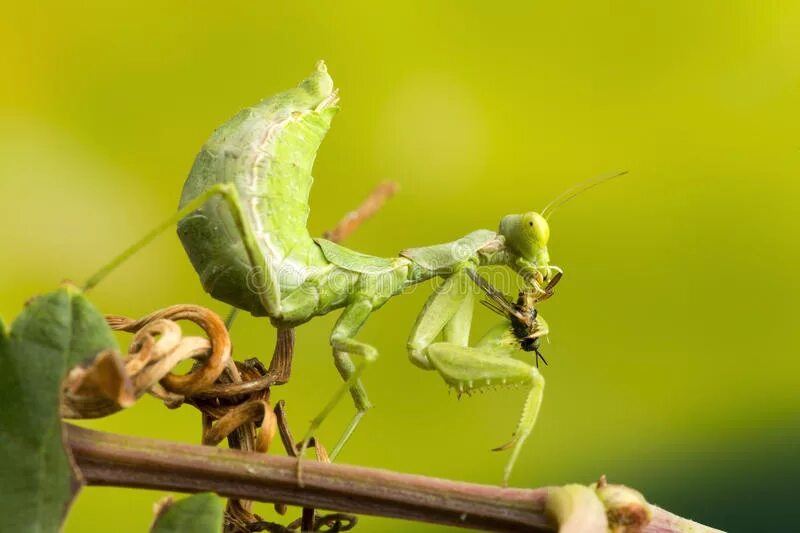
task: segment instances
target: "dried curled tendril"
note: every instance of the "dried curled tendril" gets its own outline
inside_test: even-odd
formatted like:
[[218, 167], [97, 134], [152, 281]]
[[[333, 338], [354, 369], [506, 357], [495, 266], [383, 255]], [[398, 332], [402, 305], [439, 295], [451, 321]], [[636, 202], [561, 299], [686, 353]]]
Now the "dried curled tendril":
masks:
[[[126, 358], [110, 351], [101, 353], [86, 365], [72, 369], [63, 383], [61, 413], [63, 418], [96, 418], [109, 415], [134, 403], [145, 392], [163, 400], [167, 407], [176, 408], [185, 403], [196, 407], [202, 413], [202, 443], [215, 446], [226, 439], [230, 448], [266, 453], [277, 431], [289, 455], [298, 454], [280, 401], [274, 411], [270, 401], [270, 386], [283, 384], [288, 380], [294, 343], [293, 330], [279, 330], [275, 352], [269, 369], [256, 359], [233, 362], [230, 337], [223, 321], [213, 312], [200, 306], [176, 305], [158, 311], [138, 320], [120, 316], [106, 316], [107, 322], [112, 329], [134, 334]], [[340, 513], [318, 516], [310, 509], [304, 510], [304, 518], [285, 526], [269, 522], [252, 513], [252, 501], [229, 500], [225, 515], [225, 532], [276, 531], [294, 532], [313, 518], [313, 531], [348, 531], [355, 526], [357, 517]], [[191, 321], [201, 328], [206, 337], [184, 336], [177, 321]], [[174, 374], [173, 369], [187, 358], [196, 361], [191, 371], [184, 375]], [[328, 461], [327, 454], [319, 442], [314, 442], [318, 460]], [[286, 505], [275, 504], [280, 515], [285, 512]]]
[[[270, 387], [288, 382], [294, 346], [293, 329], [279, 329], [275, 350], [268, 370], [256, 358], [237, 363], [232, 360], [231, 342], [224, 322], [211, 310], [193, 305], [177, 305], [160, 310], [138, 320], [120, 316], [106, 316], [111, 329], [129, 332], [134, 335], [125, 358], [112, 351], [103, 352], [86, 365], [71, 370], [63, 385], [60, 415], [65, 418], [96, 418], [106, 416], [131, 405], [145, 393], [158, 397], [171, 409], [186, 403], [195, 407], [202, 412], [202, 444], [215, 445], [227, 438], [229, 447], [250, 451], [267, 452], [277, 430], [288, 455], [297, 456], [298, 448], [289, 430], [282, 402], [277, 402], [274, 411], [269, 401]], [[243, 500], [229, 500], [225, 515], [225, 532], [278, 531], [349, 531], [357, 524], [356, 516], [339, 513], [317, 516], [313, 509], [303, 509], [303, 517], [286, 526], [265, 521], [251, 512], [252, 502]], [[380, 209], [384, 202], [396, 192], [397, 184], [385, 181], [377, 186], [357, 209], [346, 214], [337, 226], [324, 236], [331, 241], [340, 242]], [[192, 321], [203, 330], [206, 337], [184, 336], [176, 321]], [[185, 359], [195, 359], [195, 365], [187, 375], [176, 375], [171, 371]], [[311, 438], [318, 460], [329, 462], [326, 450], [318, 440]], [[275, 510], [282, 516], [286, 511], [285, 504], [275, 503]]]

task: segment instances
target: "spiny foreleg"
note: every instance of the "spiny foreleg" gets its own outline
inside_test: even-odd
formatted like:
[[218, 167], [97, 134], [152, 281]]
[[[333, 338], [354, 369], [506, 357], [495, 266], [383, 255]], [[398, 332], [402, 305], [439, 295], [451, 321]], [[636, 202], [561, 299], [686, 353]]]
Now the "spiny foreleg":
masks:
[[511, 455], [505, 466], [503, 481], [507, 484], [522, 447], [534, 427], [543, 396], [544, 379], [536, 368], [526, 363], [509, 357], [507, 353], [487, 351], [478, 348], [454, 346], [446, 343], [435, 343], [428, 347], [427, 352], [430, 361], [446, 382], [460, 393], [468, 393], [498, 386], [523, 386], [527, 391], [527, 396], [518, 425], [511, 440], [507, 443], [494, 449], [496, 451], [512, 449]]
[[[504, 484], [507, 484], [523, 445], [534, 427], [543, 396], [544, 379], [535, 367], [511, 356], [522, 352], [513, 337], [510, 322], [506, 320], [490, 330], [475, 347], [468, 346], [473, 300], [472, 285], [463, 283], [475, 273], [465, 269], [453, 274], [430, 296], [418, 318], [408, 343], [409, 356], [416, 365], [426, 369], [436, 370], [448, 384], [460, 393], [468, 393], [498, 386], [523, 386], [528, 392], [518, 425], [511, 441], [495, 449], [498, 450], [513, 449], [504, 471]], [[433, 342], [441, 334], [444, 342]]]

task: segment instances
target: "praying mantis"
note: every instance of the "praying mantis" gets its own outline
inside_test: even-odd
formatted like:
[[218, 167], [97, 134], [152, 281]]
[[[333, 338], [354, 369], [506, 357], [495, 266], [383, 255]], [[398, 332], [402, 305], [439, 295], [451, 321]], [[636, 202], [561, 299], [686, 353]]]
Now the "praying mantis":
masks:
[[[311, 237], [306, 226], [312, 167], [317, 151], [337, 111], [338, 94], [323, 62], [319, 62], [312, 74], [297, 87], [275, 95], [239, 113], [217, 129], [199, 152], [184, 186], [177, 214], [151, 233], [139, 244], [177, 221], [178, 235], [206, 291], [213, 297], [259, 317], [266, 316], [280, 332], [299, 326], [315, 317], [343, 309], [330, 335], [334, 364], [345, 382], [313, 420], [303, 442], [303, 450], [328, 414], [349, 391], [356, 411], [330, 455], [334, 459], [371, 406], [360, 376], [378, 357], [378, 349], [356, 338], [359, 331], [372, 314], [409, 287], [434, 278], [443, 280], [429, 297], [411, 329], [406, 349], [412, 363], [422, 369], [437, 372], [448, 385], [465, 394], [495, 386], [514, 385], [524, 387], [527, 395], [512, 441], [496, 449], [512, 449], [504, 470], [503, 483], [507, 484], [523, 445], [533, 429], [542, 400], [544, 379], [536, 366], [515, 357], [528, 351], [538, 352], [538, 340], [548, 334], [548, 326], [533, 306], [550, 296], [562, 270], [551, 264], [547, 247], [550, 236], [547, 211], [504, 215], [497, 231], [481, 229], [448, 243], [402, 250], [396, 257], [384, 258], [360, 253], [325, 239]], [[516, 306], [477, 274], [479, 267], [503, 265], [521, 277], [525, 287]], [[469, 344], [476, 285], [489, 296], [489, 306], [505, 318], [473, 345]], [[138, 243], [87, 282], [88, 288], [139, 248]]]

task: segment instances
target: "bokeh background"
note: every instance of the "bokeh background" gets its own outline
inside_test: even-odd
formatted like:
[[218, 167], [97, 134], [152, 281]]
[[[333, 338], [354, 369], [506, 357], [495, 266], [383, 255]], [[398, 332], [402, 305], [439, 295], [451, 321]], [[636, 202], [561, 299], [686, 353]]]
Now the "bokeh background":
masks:
[[[174, 210], [193, 157], [212, 130], [240, 108], [295, 84], [324, 57], [341, 92], [341, 111], [316, 161], [311, 223], [314, 234], [330, 227], [381, 179], [398, 180], [403, 191], [346, 243], [354, 249], [389, 256], [406, 247], [450, 240], [476, 228], [494, 228], [503, 214], [536, 209], [576, 181], [623, 168], [630, 174], [593, 190], [567, 205], [552, 218], [551, 255], [567, 273], [557, 296], [541, 307], [552, 328], [545, 401], [539, 422], [518, 464], [512, 484], [525, 487], [596, 480], [601, 474], [641, 489], [653, 503], [729, 531], [789, 531], [800, 467], [797, 325], [800, 137], [800, 3], [788, 1], [430, 2], [98, 2], [15, 2], [4, 7], [0, 23], [0, 314], [10, 322], [29, 296], [53, 289], [62, 279], [82, 280]], [[364, 377], [375, 406], [340, 458], [344, 462], [485, 483], [498, 483], [506, 456], [488, 450], [509, 438], [523, 399], [520, 391], [503, 391], [457, 400], [434, 373], [421, 372], [406, 361], [405, 340], [427, 292], [417, 291], [390, 303], [367, 324], [361, 338], [378, 346], [382, 356]], [[104, 312], [138, 316], [169, 304], [191, 302], [226, 311], [204, 294], [172, 230], [123, 266], [91, 294]], [[274, 392], [288, 403], [290, 418], [299, 433], [339, 384], [327, 344], [333, 315], [300, 328], [292, 382]], [[87, 487], [75, 505], [65, 531], [145, 531], [159, 492]], [[150, 398], [126, 412], [86, 425], [121, 433], [197, 442], [200, 417], [189, 407], [171, 412]], [[233, 330], [236, 356], [269, 358], [275, 334], [266, 321], [242, 316]], [[440, 531], [437, 526], [364, 518], [362, 531]], [[352, 411], [344, 402], [320, 433], [326, 443], [335, 440]], [[480, 308], [475, 327], [485, 330], [495, 319]]]

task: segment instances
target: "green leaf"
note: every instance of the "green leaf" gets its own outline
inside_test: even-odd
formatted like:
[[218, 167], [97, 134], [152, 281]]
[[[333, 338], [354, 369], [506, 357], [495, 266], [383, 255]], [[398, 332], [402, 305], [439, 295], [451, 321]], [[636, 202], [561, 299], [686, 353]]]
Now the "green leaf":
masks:
[[61, 384], [68, 369], [102, 351], [116, 347], [114, 338], [103, 317], [76, 288], [66, 286], [31, 301], [13, 323], [9, 332], [0, 334], [0, 484], [3, 493], [0, 499], [0, 530], [19, 532], [54, 532], [60, 530], [61, 523], [80, 484], [64, 447], [59, 412], [59, 399]]
[[198, 493], [168, 506], [164, 512], [158, 517], [150, 533], [217, 533], [222, 532], [224, 508], [223, 500], [212, 493]]

